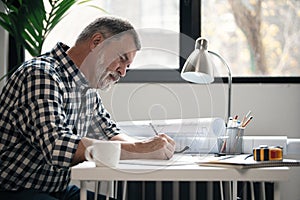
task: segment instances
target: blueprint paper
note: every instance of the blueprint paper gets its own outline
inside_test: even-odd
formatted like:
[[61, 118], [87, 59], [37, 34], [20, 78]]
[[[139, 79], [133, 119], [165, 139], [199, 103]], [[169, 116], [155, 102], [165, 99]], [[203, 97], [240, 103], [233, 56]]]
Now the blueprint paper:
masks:
[[225, 121], [221, 118], [192, 118], [190, 119], [179, 119], [157, 120], [152, 120], [130, 121], [119, 122], [118, 125], [121, 129], [124, 132], [131, 136], [142, 137], [150, 137], [155, 134], [153, 130], [149, 124], [152, 123], [156, 130], [160, 133], [166, 133], [175, 140], [176, 144], [176, 150], [180, 150], [186, 146], [190, 146], [188, 152], [193, 153], [214, 153], [218, 152], [216, 143], [218, 135], [223, 135], [225, 131]]

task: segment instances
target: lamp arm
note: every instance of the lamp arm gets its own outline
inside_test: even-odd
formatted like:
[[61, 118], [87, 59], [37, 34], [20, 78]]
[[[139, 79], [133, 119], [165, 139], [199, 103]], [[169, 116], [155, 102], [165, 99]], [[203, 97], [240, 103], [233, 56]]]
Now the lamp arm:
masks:
[[208, 50], [208, 53], [210, 53], [218, 57], [227, 68], [228, 70], [228, 100], [227, 121], [231, 115], [231, 91], [232, 81], [232, 77], [231, 70], [229, 66], [225, 60], [222, 56], [212, 51]]

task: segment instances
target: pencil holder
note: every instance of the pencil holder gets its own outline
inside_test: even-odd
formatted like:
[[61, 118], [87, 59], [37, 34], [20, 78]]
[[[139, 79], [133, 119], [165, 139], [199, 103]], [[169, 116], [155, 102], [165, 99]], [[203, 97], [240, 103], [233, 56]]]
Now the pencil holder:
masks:
[[243, 142], [244, 128], [240, 127], [227, 127], [225, 136], [219, 136], [217, 139], [217, 141], [219, 153], [226, 154], [241, 154], [243, 150]]

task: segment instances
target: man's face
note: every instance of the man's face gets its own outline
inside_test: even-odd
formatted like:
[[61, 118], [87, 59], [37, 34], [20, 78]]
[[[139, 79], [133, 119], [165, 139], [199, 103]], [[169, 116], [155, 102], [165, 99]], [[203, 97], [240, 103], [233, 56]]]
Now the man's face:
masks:
[[[128, 53], [121, 52], [116, 55], [119, 57], [115, 58], [110, 64], [109, 62], [98, 68], [99, 80], [98, 78], [97, 88], [104, 90], [108, 90], [112, 85], [119, 81], [120, 78], [125, 76], [126, 72], [130, 65], [132, 63], [136, 53], [136, 51], [132, 51], [130, 52], [126, 52]], [[101, 65], [102, 61], [101, 56], [98, 60], [97, 64]], [[108, 62], [112, 59], [107, 59]]]
[[133, 38], [129, 35], [124, 35], [119, 38], [111, 38], [104, 41], [100, 44], [94, 48], [95, 53], [94, 54], [96, 58], [96, 62], [92, 62], [93, 66], [91, 71], [92, 73], [89, 79], [90, 85], [91, 87], [98, 88], [102, 90], [107, 90], [114, 84], [119, 81], [120, 78], [126, 76], [126, 71], [129, 66], [133, 61], [136, 54], [136, 49], [135, 44]]

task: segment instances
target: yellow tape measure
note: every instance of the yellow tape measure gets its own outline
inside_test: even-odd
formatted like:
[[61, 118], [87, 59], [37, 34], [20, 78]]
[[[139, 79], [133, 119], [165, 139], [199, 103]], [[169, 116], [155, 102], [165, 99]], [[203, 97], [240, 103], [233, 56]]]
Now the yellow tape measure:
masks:
[[259, 161], [273, 161], [282, 160], [283, 158], [283, 154], [282, 152], [283, 148], [279, 146], [272, 146], [262, 145], [257, 148], [254, 148], [253, 151], [254, 160]]

